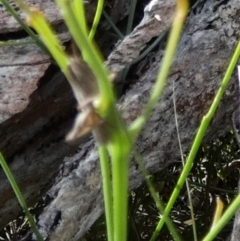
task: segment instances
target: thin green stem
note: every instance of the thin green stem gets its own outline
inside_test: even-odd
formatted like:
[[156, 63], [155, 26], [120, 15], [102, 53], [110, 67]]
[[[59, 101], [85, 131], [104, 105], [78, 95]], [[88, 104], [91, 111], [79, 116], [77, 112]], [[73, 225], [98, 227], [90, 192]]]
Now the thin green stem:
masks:
[[223, 188], [211, 187], [212, 186], [208, 187], [207, 184], [202, 184], [189, 181], [189, 183], [193, 186], [205, 188], [205, 189], [208, 188], [212, 190], [219, 191], [217, 192], [222, 192], [228, 194], [226, 193], [234, 195], [238, 194], [236, 192], [236, 191], [224, 189]]
[[36, 9], [30, 9], [23, 1], [19, 0], [14, 0], [27, 15], [28, 17], [28, 23], [35, 28], [36, 31], [40, 34], [42, 39], [46, 45], [46, 46], [55, 60], [57, 61], [59, 66], [64, 73], [66, 74], [66, 70], [68, 66], [69, 59], [56, 35], [48, 23], [43, 14], [40, 10]]
[[94, 45], [93, 41], [89, 41], [88, 37], [84, 33], [80, 25], [75, 17], [74, 12], [72, 9], [70, 2], [61, 0], [56, 0], [57, 4], [58, 4], [67, 25], [69, 30], [73, 37], [77, 46], [81, 49], [82, 53], [84, 59], [88, 64], [97, 78], [98, 82], [101, 99], [100, 104], [98, 110], [102, 113], [106, 112], [111, 104], [115, 103], [115, 98], [110, 81], [109, 82], [107, 71], [103, 64], [103, 60], [101, 55], [98, 51], [96, 46]]
[[180, 36], [184, 23], [188, 10], [188, 6], [185, 6], [184, 10], [183, 8], [178, 6], [177, 9], [176, 14], [174, 18], [173, 25], [170, 32], [169, 40], [167, 44], [165, 55], [162, 62], [162, 66], [159, 73], [155, 84], [152, 89], [152, 94], [151, 92], [150, 98], [144, 110], [142, 115], [141, 115], [130, 125], [129, 130], [134, 141], [138, 135], [138, 134], [142, 129], [150, 116], [155, 105], [159, 99], [163, 91], [166, 81], [172, 62], [177, 46]]
[[120, 39], [123, 39], [124, 37], [124, 35], [123, 35], [112, 21], [111, 19], [105, 11], [103, 11], [103, 15], [106, 19], [112, 28]]
[[98, 3], [96, 12], [93, 23], [89, 36], [89, 39], [92, 40], [94, 38], [97, 28], [98, 25], [101, 17], [102, 15], [104, 3], [104, 0], [98, 0]]
[[106, 117], [106, 121], [108, 124], [108, 134], [109, 140], [106, 146], [108, 150], [109, 154], [111, 158], [112, 174], [112, 181], [113, 213], [114, 235], [114, 241], [126, 241], [127, 237], [127, 231], [128, 193], [128, 179], [129, 157], [132, 146], [132, 144], [129, 139], [126, 127], [115, 105], [108, 111], [108, 116]]
[[25, 213], [27, 217], [31, 227], [36, 236], [38, 241], [43, 241], [43, 239], [37, 228], [35, 223], [29, 211], [24, 199], [18, 186], [4, 158], [2, 154], [0, 152], [0, 163], [3, 169], [3, 170], [7, 177], [14, 191], [17, 198]]
[[127, 24], [126, 35], [130, 34], [130, 31], [131, 33], [133, 27], [133, 23], [135, 11], [136, 6], [137, 2], [137, 0], [131, 0], [130, 8], [129, 13], [128, 20]]
[[126, 133], [121, 130], [116, 132], [115, 131], [113, 138], [111, 138], [111, 143], [109, 143], [108, 147], [112, 160], [112, 170], [113, 192], [113, 208], [114, 216], [113, 214], [114, 228], [114, 241], [127, 241], [127, 224], [128, 202], [128, 178], [129, 158], [131, 147], [130, 143], [128, 143], [128, 139]]
[[110, 162], [107, 150], [105, 146], [101, 145], [98, 146], [100, 159], [102, 178], [103, 190], [104, 198], [105, 214], [107, 226], [108, 240], [109, 241], [113, 241], [114, 234], [113, 219], [113, 210], [112, 193], [110, 169]]
[[[138, 164], [140, 168], [141, 173], [143, 176], [147, 184], [147, 185], [152, 197], [154, 200], [158, 209], [163, 216], [164, 214], [164, 209], [165, 209], [164, 205], [161, 201], [161, 200], [158, 196], [153, 184], [149, 178], [149, 174], [145, 167], [144, 168], [143, 162], [141, 156], [136, 152], [138, 151], [134, 151], [134, 155], [135, 159]], [[181, 240], [180, 236], [171, 220], [168, 216], [165, 216], [166, 223], [170, 232], [172, 236], [175, 241], [179, 241]]]
[[225, 226], [229, 223], [230, 220], [234, 215], [240, 207], [240, 194], [239, 194], [232, 203], [222, 216], [218, 222], [211, 228], [210, 232], [206, 235], [202, 241], [210, 241], [214, 240], [218, 233], [220, 233], [224, 227]]
[[21, 19], [16, 12], [11, 6], [7, 0], [0, 0], [0, 1], [7, 10], [16, 20], [20, 25], [29, 35], [42, 50], [48, 54], [49, 54], [49, 52], [45, 45], [43, 43], [35, 33], [29, 28], [25, 22], [21, 20]]
[[19, 46], [31, 44], [35, 44], [35, 41], [31, 39], [30, 40], [22, 41], [0, 41], [0, 47], [7, 46]]
[[67, 70], [69, 59], [60, 42], [56, 36], [56, 35], [49, 25], [41, 12], [37, 10], [32, 12], [29, 8], [29, 20], [30, 24], [34, 27], [41, 36], [44, 42], [48, 48], [54, 58], [58, 63], [59, 66], [63, 73], [67, 75]]
[[113, 204], [113, 217], [114, 241], [125, 241], [127, 236], [127, 211], [128, 177], [129, 154], [131, 149], [131, 143], [129, 143], [125, 125], [115, 105], [115, 98], [112, 89], [111, 83], [109, 82], [106, 70], [103, 66], [103, 62], [100, 54], [95, 46], [84, 34], [79, 24], [76, 20], [70, 5], [65, 1], [58, 0], [57, 2], [61, 10], [66, 23], [76, 43], [81, 50], [85, 61], [87, 62], [97, 78], [99, 86], [102, 106], [98, 110], [102, 118], [107, 124], [109, 130], [108, 135], [109, 133], [108, 141], [106, 145], [112, 162], [112, 172]]
[[[183, 169], [185, 164], [185, 163], [182, 146], [181, 141], [180, 133], [179, 128], [177, 114], [176, 102], [175, 95], [174, 80], [173, 82], [173, 97], [174, 113], [175, 123], [177, 134], [178, 141], [179, 145], [180, 152], [182, 163]], [[188, 179], [186, 179], [186, 186], [188, 197], [189, 204], [191, 216], [192, 222], [192, 227], [194, 239], [194, 241], [197, 241], [197, 231], [195, 219], [194, 215], [194, 211], [191, 194], [190, 189], [190, 187]]]
[[138, 58], [134, 60], [131, 64], [132, 65], [138, 62], [143, 59], [146, 55], [150, 53], [151, 49], [152, 51], [154, 47], [155, 48], [159, 43], [160, 45], [160, 43], [166, 34], [162, 34], [158, 36], [151, 45], [144, 50], [139, 56], [140, 57], [136, 57]]
[[113, 184], [113, 193], [114, 201], [113, 199], [114, 219], [114, 241], [123, 241], [127, 240], [127, 223], [128, 201], [128, 168], [129, 152], [122, 153], [121, 149], [122, 143], [118, 141], [118, 143], [115, 143], [114, 147], [115, 151], [111, 153], [112, 158], [112, 162]]
[[[166, 207], [165, 211], [165, 215], [169, 215], [170, 212], [181, 190], [190, 171], [192, 167], [194, 159], [196, 155], [210, 122], [212, 119], [216, 111], [222, 97], [226, 89], [233, 71], [239, 58], [240, 54], [240, 42], [239, 42], [232, 58], [230, 62], [229, 66], [223, 79], [220, 87], [216, 95], [208, 112], [203, 118], [195, 138], [191, 149], [186, 161], [186, 163], [174, 190]], [[158, 224], [156, 229], [151, 239], [151, 241], [155, 240], [163, 225], [164, 225], [165, 220], [163, 217]]]
[[80, 23], [84, 34], [88, 35], [87, 21], [86, 20], [85, 8], [84, 4], [82, 0], [74, 0], [73, 6], [73, 10], [75, 13], [76, 18], [78, 22], [79, 23]]

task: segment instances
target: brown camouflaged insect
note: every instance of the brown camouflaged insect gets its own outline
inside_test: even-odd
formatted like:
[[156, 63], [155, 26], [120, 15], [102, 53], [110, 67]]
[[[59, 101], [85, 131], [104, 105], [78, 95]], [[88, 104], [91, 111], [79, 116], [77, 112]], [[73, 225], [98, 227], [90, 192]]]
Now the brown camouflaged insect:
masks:
[[71, 86], [78, 103], [78, 113], [73, 127], [66, 137], [66, 141], [70, 143], [75, 143], [79, 138], [88, 133], [92, 131], [94, 135], [99, 142], [105, 142], [106, 136], [104, 129], [104, 122], [98, 114], [95, 109], [94, 102], [99, 100], [99, 90], [97, 80], [95, 76], [90, 68], [87, 63], [83, 61], [80, 55], [77, 50], [74, 50], [76, 48], [74, 45], [72, 57], [70, 59], [69, 67], [69, 71], [71, 78]]

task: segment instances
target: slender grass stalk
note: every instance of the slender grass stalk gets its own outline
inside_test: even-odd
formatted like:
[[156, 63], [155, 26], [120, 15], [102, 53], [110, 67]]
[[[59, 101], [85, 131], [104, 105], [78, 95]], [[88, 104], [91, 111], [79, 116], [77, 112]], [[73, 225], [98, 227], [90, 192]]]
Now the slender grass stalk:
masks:
[[97, 27], [100, 21], [100, 19], [102, 15], [104, 3], [104, 0], [98, 0], [97, 8], [96, 12], [92, 26], [89, 36], [89, 38], [91, 41], [94, 37], [97, 29]]
[[114, 81], [119, 82], [120, 82], [120, 83], [125, 81], [129, 72], [130, 68], [130, 66], [129, 66], [127, 67], [126, 67], [122, 70], [118, 76], [118, 78]]
[[102, 63], [103, 63], [101, 56], [97, 50], [96, 46], [84, 34], [81, 25], [76, 19], [70, 3], [66, 1], [56, 0], [61, 10], [66, 23], [76, 43], [82, 52], [84, 60], [88, 63], [93, 72], [97, 78], [99, 87], [101, 101], [99, 107], [96, 107], [98, 112], [107, 125], [108, 127], [108, 142], [105, 144], [110, 156], [112, 164], [112, 185], [113, 191], [112, 195], [113, 199], [113, 224], [114, 234], [113, 241], [122, 241], [126, 240], [127, 234], [127, 207], [128, 199], [127, 201], [128, 187], [128, 174], [129, 156], [132, 145], [129, 141], [126, 127], [115, 105], [115, 98], [110, 81], [109, 81], [107, 72]]
[[136, 57], [138, 58], [134, 60], [131, 64], [132, 65], [138, 62], [143, 59], [146, 55], [150, 53], [153, 48], [155, 48], [159, 43], [160, 45], [160, 43], [166, 34], [165, 33], [160, 35], [159, 35], [150, 46], [143, 51], [139, 56], [140, 57]]
[[[96, 46], [88, 38], [85, 31], [82, 27], [75, 15], [77, 14], [71, 2], [58, 0], [57, 3], [61, 10], [66, 23], [77, 45], [82, 51], [83, 57], [93, 71], [98, 81], [101, 99], [99, 106], [95, 107], [97, 111], [108, 127], [108, 141], [105, 147], [100, 145], [101, 163], [105, 164], [102, 167], [102, 172], [107, 173], [109, 172], [109, 168], [105, 159], [107, 155], [106, 150], [109, 152], [112, 163], [112, 180], [113, 194], [112, 192], [113, 202], [112, 207], [107, 208], [107, 212], [111, 215], [113, 209], [113, 217], [108, 216], [108, 223], [110, 223], [113, 218], [113, 229], [111, 225], [108, 234], [115, 241], [122, 240], [126, 240], [127, 234], [127, 205], [128, 201], [127, 197], [128, 191], [128, 168], [129, 156], [132, 144], [129, 141], [126, 127], [115, 105], [115, 98], [110, 81], [109, 81], [107, 72], [102, 63], [103, 63], [101, 56], [97, 50]], [[54, 57], [59, 64], [63, 72], [68, 76], [68, 70], [69, 58], [62, 49], [57, 39], [52, 35], [54, 35], [50, 28], [44, 19], [40, 11], [31, 12], [27, 7], [23, 5], [25, 11], [28, 13], [31, 25], [37, 30], [44, 40], [46, 44], [50, 49]], [[109, 194], [110, 185], [109, 182], [105, 188], [106, 198], [107, 202], [111, 203], [110, 195]], [[109, 181], [109, 177], [107, 177], [106, 181]], [[121, 146], [124, 142], [124, 148]]]
[[177, 7], [175, 15], [166, 48], [165, 55], [162, 62], [162, 66], [159, 73], [155, 84], [152, 89], [152, 94], [151, 92], [150, 98], [143, 113], [130, 125], [129, 130], [131, 134], [133, 140], [135, 140], [139, 133], [145, 125], [155, 105], [159, 99], [163, 91], [166, 81], [171, 65], [173, 57], [175, 53], [180, 36], [183, 27], [188, 11], [188, 0], [177, 0]]
[[43, 241], [43, 239], [39, 232], [31, 215], [28, 209], [24, 199], [18, 186], [13, 175], [10, 170], [2, 154], [0, 152], [0, 165], [2, 166], [3, 170], [7, 177], [12, 187], [19, 202], [27, 217], [31, 227], [36, 236], [38, 241]]
[[69, 30], [77, 45], [82, 52], [83, 58], [88, 64], [97, 78], [98, 82], [101, 99], [99, 108], [102, 113], [108, 109], [108, 105], [115, 103], [115, 98], [114, 94], [112, 90], [112, 86], [108, 78], [107, 70], [103, 65], [103, 59], [97, 48], [94, 43], [87, 38], [82, 30], [81, 23], [78, 23], [71, 5], [68, 1], [56, 0], [57, 3], [61, 11]]
[[52, 55], [54, 59], [58, 62], [58, 64], [62, 71], [66, 74], [68, 65], [69, 59], [62, 46], [59, 40], [57, 39], [56, 35], [44, 17], [42, 12], [41, 11], [36, 9], [32, 10], [23, 2], [20, 0], [14, 0], [27, 15], [28, 17], [28, 23], [35, 28], [38, 33], [40, 34], [42, 39], [46, 45], [46, 46]]
[[129, 157], [131, 149], [131, 145], [128, 140], [127, 134], [121, 130], [116, 132], [111, 140], [111, 143], [109, 143], [108, 148], [110, 154], [112, 158], [112, 165], [113, 199], [113, 206], [114, 218], [113, 216], [114, 224], [114, 241], [123, 241], [127, 240], [127, 224], [128, 202], [128, 179]]
[[[185, 163], [182, 146], [181, 141], [181, 139], [179, 129], [177, 114], [176, 102], [175, 95], [174, 80], [173, 83], [173, 97], [174, 113], [176, 129], [180, 152], [182, 163], [183, 169], [185, 164]], [[197, 231], [195, 219], [194, 215], [194, 211], [191, 194], [190, 189], [190, 187], [188, 179], [186, 179], [186, 186], [188, 197], [189, 204], [191, 216], [192, 222], [192, 226], [194, 241], [196, 241], [198, 240], [197, 235]]]
[[104, 198], [105, 214], [107, 227], [108, 241], [113, 241], [114, 234], [113, 219], [113, 208], [112, 195], [111, 176], [110, 178], [111, 174], [109, 163], [110, 162], [107, 150], [105, 146], [101, 145], [98, 146], [100, 162], [102, 178], [103, 192]]
[[[110, 117], [105, 117], [109, 125], [109, 141], [106, 145], [111, 158], [112, 168], [112, 180], [113, 212], [114, 236], [114, 241], [123, 241], [127, 240], [127, 224], [128, 202], [128, 180], [129, 158], [130, 152], [132, 147], [132, 143], [130, 142], [127, 130], [121, 118], [112, 118], [112, 116], [116, 116], [119, 114], [118, 110], [114, 107], [109, 112]], [[117, 112], [114, 115], [114, 111]]]
[[[155, 240], [162, 227], [164, 224], [165, 220], [165, 216], [168, 216], [181, 190], [190, 171], [192, 167], [193, 162], [199, 148], [210, 122], [212, 119], [216, 111], [222, 97], [226, 89], [229, 82], [231, 76], [239, 58], [240, 54], [240, 41], [237, 46], [233, 56], [231, 59], [229, 66], [223, 79], [220, 87], [212, 103], [208, 112], [203, 118], [195, 138], [191, 149], [186, 161], [186, 163], [174, 190], [166, 207], [163, 218], [162, 218], [158, 224], [154, 233], [151, 239], [151, 241]], [[215, 231], [215, 228], [217, 225], [214, 228]]]
[[[159, 197], [158, 198], [157, 192], [153, 184], [149, 178], [148, 177], [150, 176], [148, 172], [144, 166], [143, 163], [141, 156], [134, 150], [134, 157], [139, 166], [141, 173], [143, 176], [147, 184], [149, 190], [153, 199], [154, 200], [157, 207], [161, 214], [165, 213], [164, 212], [164, 205]], [[170, 233], [175, 241], [181, 241], [181, 238], [170, 218], [167, 215], [166, 217], [166, 223]]]
[[130, 8], [129, 13], [127, 27], [126, 31], [126, 35], [130, 34], [131, 30], [132, 32], [133, 24], [134, 17], [137, 1], [138, 0], [131, 0]]
[[[232, 190], [225, 189], [221, 188], [213, 187], [209, 187], [209, 189], [220, 192], [223, 192], [227, 194], [235, 195], [237, 194], [236, 191]], [[190, 184], [195, 186], [197, 187], [201, 187], [205, 189], [207, 188], [207, 184], [202, 184], [189, 181]]]
[[73, 7], [73, 11], [75, 11], [76, 20], [80, 23], [81, 23], [81, 26], [84, 34], [88, 35], [88, 29], [87, 24], [85, 11], [85, 7], [83, 1], [78, 0], [74, 0]]
[[0, 0], [0, 1], [7, 10], [16, 20], [20, 25], [29, 35], [42, 50], [48, 54], [49, 54], [49, 52], [45, 45], [43, 43], [34, 32], [30, 29], [26, 23], [24, 23], [13, 8], [11, 6], [7, 0]]
[[[77, 17], [80, 12], [84, 13], [83, 4], [75, 1], [74, 4], [66, 0], [57, 0], [67, 25], [77, 45], [82, 51], [84, 60], [88, 63], [98, 80], [101, 98], [100, 105], [96, 108], [100, 115], [108, 126], [109, 139], [107, 143], [99, 146], [100, 157], [102, 173], [105, 173], [103, 179], [105, 201], [109, 203], [110, 207], [105, 207], [108, 214], [106, 215], [108, 227], [108, 236], [110, 240], [119, 241], [124, 241], [127, 237], [127, 204], [128, 182], [128, 164], [129, 156], [132, 146], [127, 130], [115, 105], [115, 97], [112, 90], [112, 87], [108, 79], [108, 74], [102, 63], [102, 58], [93, 42], [87, 36], [87, 27], [85, 18]], [[133, 123], [129, 129], [131, 132], [131, 139], [135, 139], [139, 132], [144, 126], [161, 94], [168, 74], [171, 63], [187, 12], [188, 8], [188, 1], [177, 0], [177, 10], [165, 56], [163, 61], [163, 65], [149, 101], [146, 108], [141, 116]], [[62, 49], [60, 44], [57, 40], [47, 24], [43, 21], [43, 17], [35, 18], [30, 14], [32, 23], [42, 37], [47, 36], [44, 41], [59, 64], [64, 73], [67, 74], [67, 69], [69, 58]], [[113, 182], [112, 186], [113, 190], [111, 197], [110, 172], [108, 158], [108, 152], [112, 162], [112, 178]], [[166, 219], [166, 212], [164, 212], [162, 221]], [[162, 204], [158, 204], [159, 208], [163, 209]], [[40, 12], [33, 13], [41, 16]], [[45, 26], [41, 30], [40, 26]], [[49, 43], [54, 40], [54, 44]], [[60, 60], [61, 56], [64, 59]]]
[[47, 46], [52, 55], [57, 61], [59, 66], [63, 73], [67, 74], [67, 69], [69, 61], [69, 58], [63, 48], [60, 42], [47, 22], [41, 12], [40, 12], [36, 10], [32, 11], [29, 20], [35, 29], [40, 33], [42, 38]]
[[22, 41], [0, 41], [0, 47], [7, 46], [19, 46], [31, 44], [35, 44], [35, 41], [31, 39], [30, 40]]
[[224, 227], [224, 226], [228, 224], [230, 220], [234, 215], [240, 207], [240, 194], [238, 194], [238, 195], [232, 203], [227, 209], [219, 221], [213, 226], [208, 234], [204, 237], [202, 241], [210, 241], [214, 240], [214, 239], [217, 235]]
[[112, 21], [111, 19], [105, 11], [103, 11], [103, 15], [106, 19], [112, 28], [115, 32], [119, 38], [119, 39], [123, 39], [124, 37], [124, 36]]

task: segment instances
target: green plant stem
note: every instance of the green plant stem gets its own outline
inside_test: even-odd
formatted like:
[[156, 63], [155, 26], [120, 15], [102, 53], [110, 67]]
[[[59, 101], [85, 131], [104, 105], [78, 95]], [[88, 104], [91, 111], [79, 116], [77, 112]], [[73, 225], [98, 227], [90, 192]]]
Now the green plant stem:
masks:
[[112, 180], [113, 212], [114, 234], [114, 241], [126, 241], [127, 237], [127, 223], [128, 201], [128, 179], [129, 157], [132, 146], [132, 143], [130, 142], [126, 127], [115, 105], [109, 111], [106, 120], [108, 124], [109, 131], [108, 132], [109, 140], [106, 146], [110, 155], [111, 159], [112, 171]]
[[98, 25], [103, 11], [104, 1], [105, 0], [98, 0], [97, 8], [93, 23], [89, 36], [89, 39], [92, 40], [94, 38], [97, 28]]
[[113, 215], [114, 241], [125, 241], [127, 236], [127, 211], [128, 177], [129, 154], [130, 154], [131, 147], [125, 125], [115, 105], [115, 98], [110, 81], [108, 79], [108, 75], [106, 70], [103, 66], [103, 61], [95, 46], [84, 34], [80, 23], [78, 23], [75, 17], [70, 4], [66, 1], [56, 0], [61, 10], [66, 23], [78, 47], [82, 50], [83, 58], [87, 62], [97, 78], [101, 97], [101, 106], [97, 109], [101, 117], [106, 123], [108, 130], [108, 141], [106, 145], [108, 151], [111, 159], [112, 165], [113, 210]]
[[113, 202], [114, 218], [113, 216], [114, 224], [114, 241], [123, 241], [127, 240], [127, 224], [128, 202], [128, 169], [129, 151], [122, 152], [121, 148], [122, 146], [122, 142], [118, 141], [114, 143], [114, 149], [111, 153], [112, 160], [113, 186], [113, 195], [114, 199]]
[[129, 71], [130, 67], [134, 64], [135, 64], [141, 60], [148, 54], [149, 54], [151, 50], [159, 44], [165, 35], [166, 34], [161, 34], [163, 35], [158, 36], [153, 43], [142, 52], [140, 56], [136, 59], [128, 66], [123, 69], [120, 73], [115, 81], [120, 83], [125, 81]]
[[64, 74], [67, 74], [67, 70], [69, 59], [62, 46], [56, 35], [48, 23], [43, 14], [40, 10], [36, 9], [30, 9], [28, 5], [27, 5], [21, 0], [15, 0], [15, 1], [19, 6], [27, 15], [29, 24], [35, 28], [35, 29], [40, 35], [46, 46], [53, 57], [58, 63], [58, 64], [60, 68]]
[[4, 172], [6, 175], [14, 191], [17, 198], [25, 213], [27, 217], [31, 227], [36, 236], [38, 241], [43, 241], [43, 239], [37, 228], [33, 219], [28, 209], [23, 197], [19, 188], [4, 158], [2, 154], [0, 152], [0, 163], [2, 167]]
[[[230, 194], [235, 195], [237, 194], [236, 191], [224, 189], [222, 188], [213, 187], [209, 187], [209, 189], [214, 190], [220, 192], [226, 193], [227, 195], [227, 193]], [[206, 189], [207, 187], [208, 189], [208, 186], [204, 184], [201, 184], [189, 181], [190, 184], [197, 187], [202, 187]]]
[[[176, 13], [174, 18], [172, 27], [170, 33], [169, 40], [167, 43], [165, 55], [162, 62], [162, 66], [159, 73], [155, 84], [153, 88], [151, 93], [150, 98], [144, 110], [142, 115], [141, 115], [130, 125], [129, 130], [131, 134], [132, 140], [135, 140], [139, 133], [145, 125], [153, 109], [160, 97], [163, 91], [166, 81], [172, 62], [177, 46], [180, 36], [188, 10], [188, 1], [183, 0], [178, 2]], [[185, 4], [187, 6], [181, 6]]]
[[79, 23], [81, 23], [81, 26], [84, 34], [88, 35], [87, 21], [86, 20], [85, 8], [84, 4], [82, 0], [74, 0], [73, 7], [73, 9], [75, 13], [76, 18]]
[[105, 146], [103, 145], [99, 145], [98, 147], [100, 159], [102, 178], [103, 191], [104, 199], [105, 213], [107, 228], [108, 237], [108, 241], [113, 241], [114, 234], [113, 219], [113, 210], [112, 195], [112, 191], [110, 173], [110, 162], [107, 150]]
[[103, 60], [100, 53], [98, 52], [97, 48], [94, 44], [93, 41], [89, 41], [88, 37], [85, 35], [80, 23], [78, 23], [71, 5], [68, 1], [56, 0], [57, 3], [61, 11], [68, 28], [78, 47], [82, 52], [83, 58], [88, 64], [97, 78], [101, 99], [100, 103], [99, 110], [102, 114], [109, 108], [109, 105], [115, 104], [115, 97], [113, 93], [111, 84], [108, 78], [108, 74], [106, 69], [103, 65]]
[[[164, 205], [159, 197], [158, 198], [157, 192], [153, 184], [149, 178], [150, 175], [144, 166], [143, 163], [141, 156], [134, 150], [134, 155], [135, 159], [139, 166], [139, 168], [147, 184], [149, 190], [153, 199], [154, 200], [157, 207], [161, 214], [164, 214]], [[180, 235], [178, 233], [171, 220], [168, 216], [165, 216], [166, 223], [169, 230], [172, 236], [175, 241], [181, 241]]]
[[[216, 111], [222, 97], [226, 89], [233, 71], [239, 58], [240, 54], [240, 42], [239, 42], [232, 58], [230, 62], [229, 66], [223, 79], [220, 87], [212, 103], [208, 112], [203, 118], [193, 143], [189, 154], [187, 158], [186, 163], [173, 192], [167, 205], [164, 214], [168, 216], [181, 190], [190, 171], [192, 167], [193, 162], [199, 148], [210, 122], [212, 119]], [[155, 240], [163, 225], [164, 225], [165, 220], [163, 217], [158, 224], [156, 229], [151, 239], [151, 241]]]
[[0, 41], [0, 47], [7, 46], [19, 46], [31, 44], [35, 44], [35, 41], [31, 39], [30, 40], [22, 41]]
[[[173, 97], [174, 113], [175, 123], [176, 127], [177, 135], [179, 146], [181, 157], [182, 163], [183, 169], [185, 164], [185, 163], [183, 151], [182, 147], [180, 134], [178, 122], [177, 113], [176, 102], [175, 95], [174, 80], [173, 82]], [[192, 226], [194, 241], [197, 241], [197, 231], [195, 219], [194, 215], [194, 211], [192, 199], [191, 194], [190, 187], [188, 179], [186, 179], [186, 186], [188, 197], [189, 205], [191, 216], [192, 222]]]
[[[60, 68], [63, 73], [67, 76], [68, 72], [67, 73], [69, 59], [68, 55], [66, 53], [61, 45], [61, 44], [56, 35], [47, 22], [42, 13], [43, 12], [35, 11], [31, 11], [30, 8], [28, 13], [30, 17], [30, 21], [32, 25], [37, 31], [41, 36], [44, 42], [48, 48], [55, 60], [57, 61]], [[70, 78], [67, 79], [70, 80]]]
[[130, 31], [131, 33], [133, 27], [133, 23], [135, 11], [136, 6], [137, 2], [137, 0], [131, 0], [130, 9], [128, 19], [126, 33], [126, 35], [130, 34]]
[[0, 0], [0, 1], [7, 10], [16, 20], [20, 25], [29, 35], [42, 50], [48, 54], [49, 54], [49, 52], [45, 45], [43, 43], [33, 31], [28, 27], [26, 23], [23, 22], [16, 12], [11, 6], [7, 0]]
[[114, 222], [114, 241], [127, 241], [127, 223], [128, 201], [128, 178], [129, 158], [131, 146], [128, 142], [127, 134], [120, 130], [112, 134], [114, 135], [109, 144], [108, 149], [112, 159], [112, 165], [113, 199], [113, 210], [114, 214], [113, 218]]
[[112, 28], [120, 39], [123, 39], [124, 37], [124, 35], [123, 35], [112, 21], [108, 15], [105, 11], [103, 11], [103, 15], [106, 19]]
[[134, 60], [131, 64], [132, 65], [138, 62], [143, 59], [146, 55], [150, 53], [152, 49], [153, 50], [159, 43], [160, 45], [160, 43], [164, 37], [165, 37], [166, 33], [159, 35], [150, 46], [145, 49], [139, 56], [140, 57], [136, 57], [138, 58]]
[[232, 203], [222, 216], [218, 222], [211, 228], [210, 232], [206, 235], [202, 241], [210, 241], [214, 240], [214, 239], [217, 235], [224, 227], [224, 226], [228, 224], [230, 220], [234, 215], [240, 207], [240, 194], [239, 194]]

